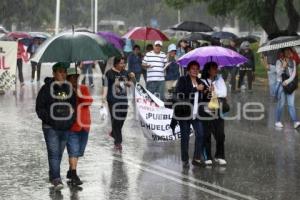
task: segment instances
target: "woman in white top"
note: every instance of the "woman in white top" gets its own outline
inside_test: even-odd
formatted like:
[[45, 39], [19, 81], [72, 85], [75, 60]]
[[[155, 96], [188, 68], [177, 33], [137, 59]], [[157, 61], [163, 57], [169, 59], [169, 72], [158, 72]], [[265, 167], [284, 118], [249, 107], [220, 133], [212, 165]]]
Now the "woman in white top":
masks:
[[[208, 120], [203, 120], [204, 136], [204, 153], [206, 161], [205, 162], [206, 165], [212, 165], [211, 146], [211, 135], [213, 135], [216, 141], [215, 163], [221, 165], [226, 165], [227, 163], [225, 159], [225, 145], [224, 147], [225, 139], [225, 132], [224, 128], [225, 124], [224, 120], [221, 115], [222, 109], [215, 111], [208, 110], [207, 105], [204, 109]], [[227, 91], [226, 85], [221, 75], [218, 75], [218, 64], [214, 62], [210, 62], [205, 64], [202, 74], [201, 80], [205, 85], [206, 94], [204, 97], [205, 101], [208, 102], [211, 100], [212, 94], [213, 90], [221, 103], [226, 101]], [[213, 118], [211, 117], [214, 112]], [[220, 105], [226, 105], [224, 103]], [[224, 112], [225, 110], [223, 106]]]
[[[276, 111], [276, 121], [275, 126], [278, 128], [282, 128], [284, 127], [281, 121], [281, 117], [285, 103], [286, 98], [287, 99], [288, 109], [291, 118], [294, 124], [294, 128], [296, 129], [300, 126], [300, 122], [298, 120], [295, 107], [295, 90], [293, 93], [289, 94], [284, 91], [283, 87], [289, 84], [295, 79], [297, 72], [297, 68], [295, 60], [293, 60], [293, 50], [290, 48], [286, 48], [282, 50], [283, 56], [283, 57], [278, 60], [277, 60], [276, 64], [277, 80], [276, 90], [276, 94], [278, 101]], [[282, 81], [282, 76], [285, 73], [290, 77], [286, 80]]]

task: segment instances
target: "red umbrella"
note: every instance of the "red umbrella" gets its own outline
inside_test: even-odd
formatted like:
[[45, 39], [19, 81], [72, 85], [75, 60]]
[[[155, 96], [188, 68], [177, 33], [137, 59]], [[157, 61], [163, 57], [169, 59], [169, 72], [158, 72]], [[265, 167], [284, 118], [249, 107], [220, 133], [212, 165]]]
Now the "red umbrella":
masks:
[[159, 40], [163, 41], [167, 41], [169, 40], [167, 36], [163, 34], [160, 30], [154, 28], [148, 27], [136, 27], [134, 28], [123, 36], [123, 38], [131, 39], [136, 40], [141, 40], [145, 41], [147, 40], [152, 41]]
[[29, 33], [23, 32], [10, 32], [6, 34], [6, 38], [7, 37], [15, 39], [31, 39], [32, 37]]

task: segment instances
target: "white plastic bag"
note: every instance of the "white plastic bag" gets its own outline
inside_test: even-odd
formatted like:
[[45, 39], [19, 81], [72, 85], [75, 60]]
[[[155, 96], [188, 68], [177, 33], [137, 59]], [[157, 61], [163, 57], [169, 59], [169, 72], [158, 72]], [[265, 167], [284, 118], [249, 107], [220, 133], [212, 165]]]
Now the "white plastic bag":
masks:
[[100, 109], [100, 118], [103, 122], [104, 121], [107, 119], [108, 115], [108, 111], [106, 107], [105, 106], [101, 106]]

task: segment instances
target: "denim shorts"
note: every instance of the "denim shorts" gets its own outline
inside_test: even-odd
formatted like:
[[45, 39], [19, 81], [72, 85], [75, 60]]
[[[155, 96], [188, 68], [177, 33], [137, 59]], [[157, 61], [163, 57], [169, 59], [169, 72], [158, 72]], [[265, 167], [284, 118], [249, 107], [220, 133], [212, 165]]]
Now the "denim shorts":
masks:
[[82, 157], [84, 154], [88, 139], [88, 132], [85, 131], [75, 132], [70, 131], [69, 138], [68, 136], [67, 149], [69, 157]]

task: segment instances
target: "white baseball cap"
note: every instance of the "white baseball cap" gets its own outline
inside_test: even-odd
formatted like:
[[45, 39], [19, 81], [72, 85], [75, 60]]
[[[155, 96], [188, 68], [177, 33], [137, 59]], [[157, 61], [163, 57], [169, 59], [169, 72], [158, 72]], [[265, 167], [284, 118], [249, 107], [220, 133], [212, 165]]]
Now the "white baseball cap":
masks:
[[154, 42], [154, 46], [158, 45], [163, 46], [163, 45], [162, 41], [158, 41], [160, 40]]
[[170, 44], [168, 47], [168, 53], [172, 51], [176, 51], [177, 49], [176, 45], [174, 44]]

